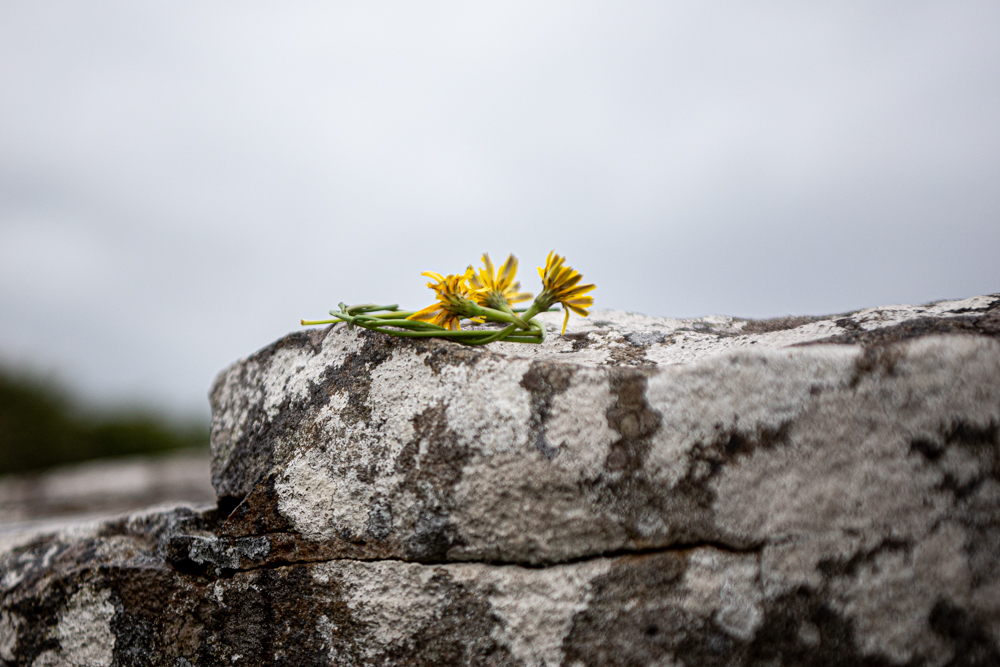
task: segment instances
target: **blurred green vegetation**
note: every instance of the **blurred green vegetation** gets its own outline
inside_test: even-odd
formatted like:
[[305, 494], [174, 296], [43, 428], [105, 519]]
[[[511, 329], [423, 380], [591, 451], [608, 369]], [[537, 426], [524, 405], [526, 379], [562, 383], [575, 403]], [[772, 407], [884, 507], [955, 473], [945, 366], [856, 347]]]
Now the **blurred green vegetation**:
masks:
[[0, 474], [37, 470], [57, 465], [97, 458], [164, 452], [177, 449], [199, 447], [208, 448], [209, 426], [194, 421], [178, 422], [148, 411], [134, 411], [102, 415], [84, 412], [60, 387], [32, 378], [0, 370]]

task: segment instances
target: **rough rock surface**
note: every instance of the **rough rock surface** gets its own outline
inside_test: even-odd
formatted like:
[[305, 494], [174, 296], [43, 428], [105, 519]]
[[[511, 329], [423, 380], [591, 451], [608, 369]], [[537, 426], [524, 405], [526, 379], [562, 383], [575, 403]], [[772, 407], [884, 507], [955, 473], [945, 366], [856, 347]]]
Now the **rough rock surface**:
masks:
[[213, 479], [219, 507], [154, 511], [23, 538], [0, 548], [0, 661], [18, 665], [780, 665], [1000, 665], [1000, 294], [925, 306], [872, 309], [830, 318], [667, 320], [607, 311], [576, 321], [566, 337], [557, 336], [555, 315], [545, 345], [463, 348], [447, 342], [392, 339], [339, 326], [292, 334], [223, 371], [213, 389]]

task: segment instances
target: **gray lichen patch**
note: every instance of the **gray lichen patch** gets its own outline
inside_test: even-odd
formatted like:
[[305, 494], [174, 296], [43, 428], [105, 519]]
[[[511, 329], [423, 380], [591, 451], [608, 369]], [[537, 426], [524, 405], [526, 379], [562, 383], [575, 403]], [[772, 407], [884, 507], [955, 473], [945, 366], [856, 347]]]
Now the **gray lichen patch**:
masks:
[[7, 661], [13, 661], [15, 657], [14, 653], [17, 646], [18, 632], [22, 622], [20, 616], [5, 609], [0, 611], [0, 659]]
[[111, 591], [105, 590], [96, 591], [88, 587], [82, 587], [70, 598], [65, 609], [59, 615], [54, 634], [59, 643], [58, 655], [61, 661], [76, 667], [103, 667], [111, 665], [116, 638], [111, 629], [111, 622], [115, 614], [114, 606], [109, 601]]

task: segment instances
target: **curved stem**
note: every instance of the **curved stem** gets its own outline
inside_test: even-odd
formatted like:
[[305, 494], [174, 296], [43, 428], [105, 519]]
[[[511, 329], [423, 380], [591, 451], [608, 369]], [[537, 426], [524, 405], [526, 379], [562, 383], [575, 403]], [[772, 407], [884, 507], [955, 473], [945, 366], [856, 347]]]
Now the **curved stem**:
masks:
[[476, 305], [472, 310], [475, 312], [476, 316], [484, 316], [497, 321], [501, 321], [514, 324], [526, 330], [531, 329], [527, 323], [525, 318], [522, 318], [512, 313], [508, 313], [488, 307]]
[[470, 344], [480, 345], [505, 339], [513, 333], [517, 327], [513, 323], [503, 329], [492, 334], [482, 339]]

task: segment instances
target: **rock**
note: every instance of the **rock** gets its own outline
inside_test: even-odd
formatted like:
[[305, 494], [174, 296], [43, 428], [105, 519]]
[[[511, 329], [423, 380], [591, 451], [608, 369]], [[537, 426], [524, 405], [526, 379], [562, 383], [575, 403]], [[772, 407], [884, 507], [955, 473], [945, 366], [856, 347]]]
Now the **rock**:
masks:
[[990, 453], [977, 443], [995, 440], [1000, 396], [997, 334], [936, 337], [926, 332], [971, 331], [998, 313], [993, 296], [927, 307], [868, 311], [834, 319], [769, 324], [720, 318], [681, 322], [604, 312], [540, 347], [508, 344], [497, 352], [434, 341], [420, 343], [338, 327], [293, 334], [224, 371], [213, 390], [213, 482], [224, 506], [236, 508], [222, 530], [232, 536], [287, 532], [305, 537], [326, 557], [391, 558], [422, 562], [483, 561], [541, 565], [610, 553], [706, 543], [741, 549], [822, 531], [852, 532], [875, 539], [890, 527], [904, 540], [920, 539], [950, 511], [952, 491], [941, 488], [942, 475], [959, 474], [947, 466], [985, 466]]
[[549, 316], [546, 344], [464, 348], [448, 342], [394, 339], [341, 325], [293, 334], [224, 370], [213, 388], [212, 476], [219, 507], [158, 510], [21, 537], [0, 547], [0, 659], [16, 665], [404, 665], [812, 665], [1000, 665], [1000, 294], [925, 306], [872, 309], [835, 317], [751, 321], [720, 317], [678, 321], [599, 311], [558, 337], [558, 316]]
[[63, 466], [41, 472], [0, 477], [0, 541], [4, 534], [56, 517], [67, 519], [83, 516], [91, 517], [103, 515], [112, 516], [160, 503], [192, 502], [196, 503], [213, 502], [215, 498], [208, 469], [209, 454], [207, 449], [183, 450], [156, 455], [97, 460]]

